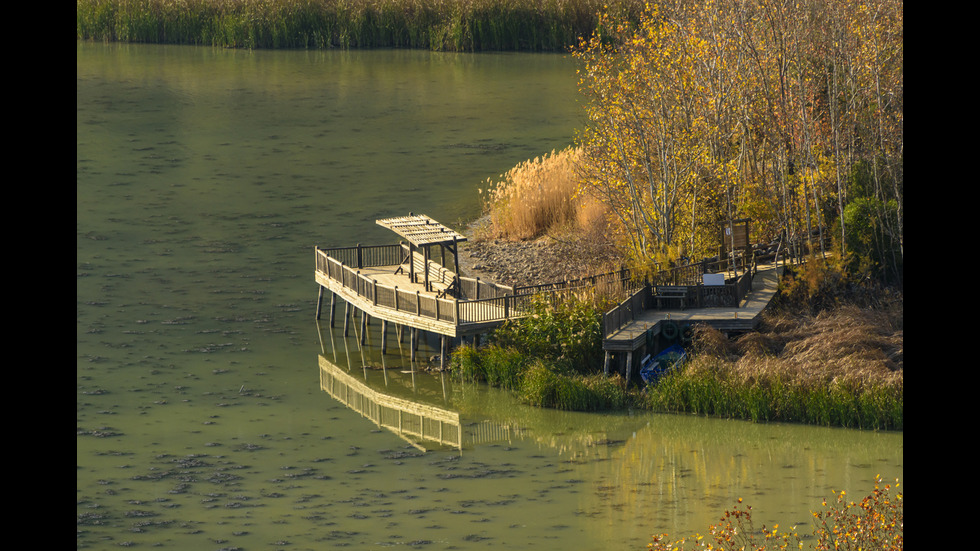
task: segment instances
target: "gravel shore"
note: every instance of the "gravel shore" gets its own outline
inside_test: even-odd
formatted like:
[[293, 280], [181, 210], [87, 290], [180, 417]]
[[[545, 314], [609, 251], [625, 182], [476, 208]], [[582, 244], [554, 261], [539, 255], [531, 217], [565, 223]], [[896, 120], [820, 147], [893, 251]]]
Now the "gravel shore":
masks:
[[486, 220], [480, 219], [469, 226], [465, 234], [470, 239], [459, 246], [459, 265], [463, 276], [480, 278], [495, 283], [511, 286], [519, 286], [562, 281], [615, 270], [615, 254], [608, 245], [588, 236], [571, 237], [565, 236], [557, 237], [547, 236], [525, 241], [510, 241], [502, 239], [484, 237]]

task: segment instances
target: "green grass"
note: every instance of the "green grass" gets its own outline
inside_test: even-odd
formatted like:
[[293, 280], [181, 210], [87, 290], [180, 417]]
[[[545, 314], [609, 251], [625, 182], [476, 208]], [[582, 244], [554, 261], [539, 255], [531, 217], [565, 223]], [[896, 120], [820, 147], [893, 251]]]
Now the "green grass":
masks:
[[[454, 51], [563, 51], [594, 31], [598, 13], [605, 5], [598, 0], [182, 0], [76, 0], [77, 39], [143, 43], [190, 44], [237, 48], [281, 48], [304, 49], [348, 48], [409, 48]], [[612, 8], [627, 13], [637, 13], [640, 4], [634, 0], [619, 0]]]
[[903, 430], [903, 388], [901, 384], [860, 384], [855, 382], [791, 380], [776, 378], [752, 378], [742, 379], [727, 377], [705, 370], [684, 369], [666, 376], [655, 386], [647, 390], [643, 405], [651, 411], [676, 413], [681, 412], [752, 420], [757, 422], [776, 421], [877, 430]]

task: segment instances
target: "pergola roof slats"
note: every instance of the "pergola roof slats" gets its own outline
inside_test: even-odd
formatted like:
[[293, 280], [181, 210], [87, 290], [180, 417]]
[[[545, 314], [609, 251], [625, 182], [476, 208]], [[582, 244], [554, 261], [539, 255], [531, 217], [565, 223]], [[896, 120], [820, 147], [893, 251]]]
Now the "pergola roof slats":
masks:
[[409, 216], [377, 220], [377, 224], [389, 229], [410, 242], [416, 246], [421, 246], [466, 241], [466, 237], [427, 216], [410, 214]]

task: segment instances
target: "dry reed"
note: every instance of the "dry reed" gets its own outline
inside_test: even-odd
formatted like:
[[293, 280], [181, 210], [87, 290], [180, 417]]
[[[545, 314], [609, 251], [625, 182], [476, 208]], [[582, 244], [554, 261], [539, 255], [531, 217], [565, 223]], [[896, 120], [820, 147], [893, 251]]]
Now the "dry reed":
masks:
[[903, 330], [885, 313], [849, 306], [812, 316], [798, 316], [781, 313], [767, 313], [760, 332], [748, 333], [731, 342], [717, 331], [708, 327], [699, 327], [695, 339], [701, 356], [708, 359], [701, 364], [694, 363], [694, 370], [710, 365], [711, 369], [728, 371], [727, 376], [743, 380], [778, 379], [814, 385], [825, 384], [835, 380], [864, 385], [891, 385], [902, 379], [903, 365]]
[[650, 392], [648, 405], [654, 410], [681, 411], [762, 420], [779, 420], [876, 429], [901, 429], [903, 425], [903, 334], [901, 310], [881, 311], [847, 306], [815, 315], [767, 314], [761, 332], [747, 334], [732, 342], [712, 328], [699, 327], [694, 338], [697, 353], [681, 372], [666, 378]]
[[605, 224], [607, 212], [606, 207], [586, 196], [577, 195], [579, 184], [578, 167], [582, 157], [581, 149], [565, 148], [521, 163], [502, 175], [499, 181], [487, 180], [487, 188], [480, 190], [484, 203], [485, 211], [489, 217], [488, 237], [516, 240], [532, 239], [547, 234], [555, 235], [590, 234]]

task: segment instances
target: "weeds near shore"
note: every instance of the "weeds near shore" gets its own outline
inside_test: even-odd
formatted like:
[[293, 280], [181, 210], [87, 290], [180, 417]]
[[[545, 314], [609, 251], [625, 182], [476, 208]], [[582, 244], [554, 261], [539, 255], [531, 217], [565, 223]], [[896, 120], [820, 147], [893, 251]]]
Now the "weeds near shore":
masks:
[[621, 260], [609, 222], [612, 218], [608, 207], [592, 197], [578, 193], [580, 182], [578, 167], [582, 154], [580, 149], [567, 148], [523, 162], [502, 175], [498, 181], [488, 179], [480, 192], [485, 214], [489, 222], [478, 237], [511, 241], [521, 241], [547, 237], [561, 254], [561, 262], [582, 274], [604, 273], [618, 269], [621, 265]]
[[535, 406], [578, 411], [599, 411], [629, 407], [635, 400], [620, 377], [605, 377], [601, 371], [601, 317], [590, 301], [568, 300], [555, 305], [541, 299], [532, 306], [533, 313], [523, 320], [506, 324], [495, 331], [489, 345], [478, 349], [472, 346], [461, 346], [453, 352], [449, 368], [457, 379], [468, 382], [480, 382], [515, 391], [523, 403]]
[[901, 314], [847, 307], [813, 316], [767, 313], [763, 332], [749, 333], [734, 341], [709, 326], [695, 327], [691, 359], [678, 371], [670, 373], [641, 391], [618, 376], [603, 376], [600, 316], [595, 307], [585, 301], [555, 306], [542, 302], [528, 318], [502, 326], [493, 335], [490, 344], [479, 349], [467, 345], [454, 351], [450, 369], [462, 381], [478, 381], [515, 391], [525, 403], [542, 407], [584, 411], [638, 407], [657, 412], [698, 414], [751, 420], [757, 422], [780, 421], [875, 430], [903, 430], [904, 397]]

